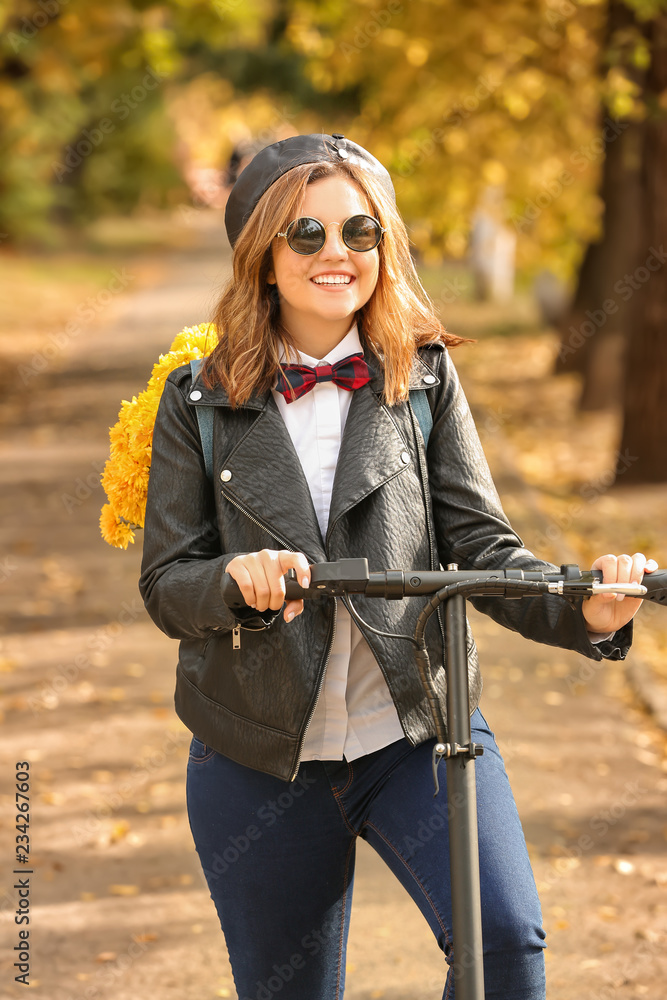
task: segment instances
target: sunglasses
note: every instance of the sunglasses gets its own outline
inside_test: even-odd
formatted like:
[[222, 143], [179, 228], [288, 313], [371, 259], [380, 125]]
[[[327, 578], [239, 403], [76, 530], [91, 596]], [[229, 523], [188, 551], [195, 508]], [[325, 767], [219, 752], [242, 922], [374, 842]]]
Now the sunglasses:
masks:
[[[350, 217], [341, 224], [337, 223], [328, 224], [340, 226], [342, 240], [348, 248], [357, 252], [367, 252], [378, 246], [386, 229], [381, 226], [378, 220], [370, 216], [361, 214]], [[290, 248], [300, 255], [311, 255], [318, 252], [325, 245], [327, 228], [319, 220], [309, 217], [302, 217], [291, 222], [284, 233], [277, 233], [276, 237], [285, 237]]]

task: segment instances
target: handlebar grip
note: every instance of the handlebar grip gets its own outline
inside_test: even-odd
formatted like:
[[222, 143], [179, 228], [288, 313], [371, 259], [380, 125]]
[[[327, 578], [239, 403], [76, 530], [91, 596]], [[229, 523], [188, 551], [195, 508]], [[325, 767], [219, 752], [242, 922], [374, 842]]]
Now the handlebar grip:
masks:
[[642, 584], [648, 590], [643, 599], [662, 604], [667, 608], [667, 569], [659, 569], [643, 575]]
[[240, 609], [248, 607], [236, 582], [227, 572], [222, 576], [221, 587], [221, 592], [223, 601], [227, 607], [233, 610]]
[[[223, 601], [230, 610], [246, 609], [248, 606], [245, 601], [237, 582], [228, 573], [224, 573], [221, 583], [221, 592]], [[290, 600], [300, 599], [310, 594], [310, 590], [305, 590], [297, 583], [295, 571], [291, 568], [285, 576], [286, 597]]]

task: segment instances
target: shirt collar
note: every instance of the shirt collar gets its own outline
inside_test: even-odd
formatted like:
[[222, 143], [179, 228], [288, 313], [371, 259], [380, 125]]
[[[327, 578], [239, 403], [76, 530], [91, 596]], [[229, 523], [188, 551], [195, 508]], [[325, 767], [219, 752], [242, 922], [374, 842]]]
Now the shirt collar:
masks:
[[[326, 355], [320, 358], [316, 358], [305, 353], [297, 351], [298, 363], [314, 367], [323, 363], [333, 364], [353, 354], [364, 353], [360, 340], [356, 321], [342, 340]], [[281, 361], [285, 360], [284, 350], [281, 355]]]

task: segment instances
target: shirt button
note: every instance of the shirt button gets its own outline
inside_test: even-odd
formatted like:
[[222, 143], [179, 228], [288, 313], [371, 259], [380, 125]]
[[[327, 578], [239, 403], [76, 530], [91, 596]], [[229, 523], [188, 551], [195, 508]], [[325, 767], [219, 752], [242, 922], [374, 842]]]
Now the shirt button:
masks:
[[425, 375], [422, 380], [425, 383], [430, 385], [435, 383], [437, 378], [433, 375], [428, 374], [430, 375]]
[[193, 390], [190, 394], [190, 399], [196, 401], [201, 399], [202, 397], [202, 392], [199, 390]]
[[407, 451], [403, 451], [400, 456], [402, 461], [404, 464], [408, 464], [410, 461], [410, 456], [408, 452]]
[[220, 473], [220, 477], [223, 482], [228, 482], [232, 478], [232, 474], [230, 470], [225, 469]]

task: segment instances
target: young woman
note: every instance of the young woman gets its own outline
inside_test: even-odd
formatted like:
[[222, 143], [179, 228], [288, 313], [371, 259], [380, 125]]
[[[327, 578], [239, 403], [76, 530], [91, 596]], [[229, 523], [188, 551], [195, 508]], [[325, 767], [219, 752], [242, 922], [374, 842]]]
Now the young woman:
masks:
[[[292, 568], [307, 587], [312, 563], [365, 555], [373, 568], [435, 568], [454, 561], [462, 568], [553, 568], [526, 551], [502, 510], [447, 348], [459, 341], [444, 331], [416, 276], [388, 172], [368, 151], [339, 135], [307, 135], [286, 139], [261, 150], [237, 180], [226, 208], [226, 227], [234, 249], [233, 273], [215, 315], [220, 340], [193, 385], [189, 365], [170, 374], [155, 425], [140, 587], [149, 613], [164, 632], [181, 640], [176, 689], [176, 711], [193, 733], [188, 771], [188, 809], [194, 840], [225, 935], [239, 1000], [331, 1000], [342, 997], [356, 839], [365, 837], [408, 890], [427, 919], [450, 966], [456, 961], [456, 941], [452, 941], [447, 822], [442, 817], [445, 792], [434, 802], [430, 760], [435, 730], [408, 643], [361, 631], [336, 599], [285, 602], [284, 574]], [[545, 996], [542, 917], [520, 824], [497, 745], [477, 706], [481, 685], [474, 644], [469, 636], [472, 738], [486, 748], [477, 764], [486, 997], [507, 1000], [536, 1000]], [[576, 607], [556, 596], [538, 600], [475, 599], [474, 605], [530, 639], [569, 648], [595, 659], [626, 656], [638, 601], [598, 596]], [[357, 600], [355, 605], [369, 624], [386, 633], [412, 633], [423, 600]], [[639, 554], [596, 559], [607, 582], [636, 580], [656, 565]], [[426, 632], [436, 687], [444, 705], [444, 635], [435, 615]], [[410, 389], [426, 389], [433, 420], [427, 447], [409, 401]], [[195, 409], [214, 407], [211, 477], [207, 473]], [[234, 615], [220, 599], [224, 573], [236, 579], [249, 608]], [[433, 838], [414, 849], [419, 824], [432, 818]], [[443, 996], [454, 997], [450, 967]]]

